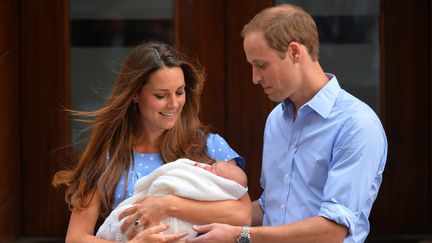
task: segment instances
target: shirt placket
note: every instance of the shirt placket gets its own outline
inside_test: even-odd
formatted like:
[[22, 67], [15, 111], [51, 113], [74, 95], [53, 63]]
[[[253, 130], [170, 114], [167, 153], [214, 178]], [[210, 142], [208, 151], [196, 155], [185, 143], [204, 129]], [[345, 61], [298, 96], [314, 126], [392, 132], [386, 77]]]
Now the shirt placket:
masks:
[[278, 223], [281, 225], [286, 224], [288, 220], [285, 215], [287, 215], [286, 210], [297, 210], [295, 209], [289, 209], [287, 204], [289, 200], [290, 194], [290, 190], [292, 186], [292, 179], [295, 172], [293, 169], [295, 155], [298, 148], [298, 142], [299, 142], [303, 125], [302, 122], [302, 114], [299, 110], [298, 116], [296, 120], [293, 124], [290, 132], [291, 134], [289, 142], [288, 154], [287, 155], [287, 160], [289, 163], [284, 174], [283, 174], [281, 179], [282, 181], [282, 185], [287, 189], [282, 191], [281, 199], [279, 205], [281, 209], [284, 212], [283, 217], [280, 218], [281, 222]]

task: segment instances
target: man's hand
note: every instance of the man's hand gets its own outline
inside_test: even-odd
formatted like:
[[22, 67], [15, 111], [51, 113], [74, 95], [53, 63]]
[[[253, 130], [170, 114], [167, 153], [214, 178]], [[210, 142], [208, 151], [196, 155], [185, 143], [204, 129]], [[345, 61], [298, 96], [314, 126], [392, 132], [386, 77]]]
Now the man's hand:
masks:
[[206, 225], [198, 226], [193, 226], [194, 230], [200, 233], [203, 233], [204, 235], [194, 238], [186, 240], [187, 243], [198, 243], [196, 242], [205, 243], [218, 243], [235, 242], [240, 235], [241, 231], [241, 227], [238, 227], [225, 224], [220, 224], [215, 223]]

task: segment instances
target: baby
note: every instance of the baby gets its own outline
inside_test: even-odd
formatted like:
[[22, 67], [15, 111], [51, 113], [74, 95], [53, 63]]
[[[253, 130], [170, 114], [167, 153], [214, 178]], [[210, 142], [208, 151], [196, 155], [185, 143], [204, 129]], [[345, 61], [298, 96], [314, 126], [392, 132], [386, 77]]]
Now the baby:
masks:
[[[120, 228], [125, 219], [118, 220], [121, 212], [130, 207], [139, 199], [147, 195], [162, 195], [171, 194], [195, 200], [204, 201], [229, 200], [239, 200], [247, 191], [247, 178], [245, 173], [237, 166], [226, 162], [217, 162], [211, 165], [204, 164], [186, 159], [181, 159], [167, 164], [160, 167], [147, 176], [141, 178], [136, 182], [133, 196], [125, 200], [114, 209], [100, 227], [96, 235], [101, 238], [123, 242], [127, 241], [127, 233], [131, 228], [127, 230], [126, 234], [122, 234]], [[187, 231], [190, 234], [183, 239], [195, 237], [197, 233], [192, 229], [193, 224], [173, 217], [167, 217], [160, 222], [160, 224], [167, 224], [171, 227], [163, 234], [169, 234]], [[139, 230], [145, 230], [141, 226]]]
[[219, 176], [236, 182], [241, 185], [245, 188], [247, 188], [247, 177], [243, 170], [241, 169], [237, 166], [230, 163], [224, 162], [216, 162], [211, 165], [201, 163], [197, 162], [194, 162], [193, 166], [196, 166], [204, 169], [207, 170], [212, 173]]

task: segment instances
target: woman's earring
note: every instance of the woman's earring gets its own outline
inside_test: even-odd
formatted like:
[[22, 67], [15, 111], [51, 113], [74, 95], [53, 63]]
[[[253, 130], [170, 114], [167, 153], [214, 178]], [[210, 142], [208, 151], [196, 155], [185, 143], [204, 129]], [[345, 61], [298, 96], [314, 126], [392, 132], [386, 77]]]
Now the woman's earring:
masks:
[[134, 103], [134, 105], [133, 109], [135, 112], [138, 111], [138, 104], [136, 103]]

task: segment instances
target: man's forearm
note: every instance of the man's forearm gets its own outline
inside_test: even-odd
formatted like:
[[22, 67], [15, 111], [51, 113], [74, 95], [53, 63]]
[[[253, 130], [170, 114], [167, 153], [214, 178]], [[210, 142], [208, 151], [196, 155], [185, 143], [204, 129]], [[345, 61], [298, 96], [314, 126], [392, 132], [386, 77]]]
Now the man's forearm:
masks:
[[281, 242], [299, 243], [314, 242], [318, 242], [322, 243], [329, 242], [329, 243], [342, 242], [348, 233], [347, 228], [322, 217], [314, 217], [305, 220], [285, 225], [268, 227], [255, 227], [251, 228], [251, 241], [255, 243], [268, 243], [270, 240], [272, 243]]

